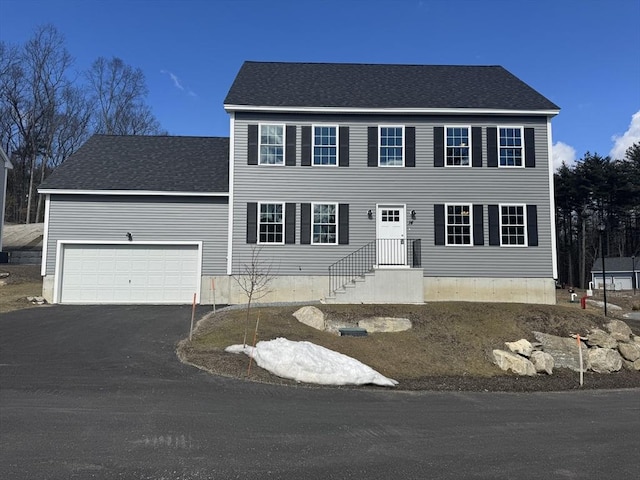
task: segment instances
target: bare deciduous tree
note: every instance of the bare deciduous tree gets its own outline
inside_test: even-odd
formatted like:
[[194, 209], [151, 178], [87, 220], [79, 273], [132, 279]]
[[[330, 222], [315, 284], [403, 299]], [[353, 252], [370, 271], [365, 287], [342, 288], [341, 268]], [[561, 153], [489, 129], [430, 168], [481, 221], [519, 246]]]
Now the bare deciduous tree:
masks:
[[232, 276], [237, 284], [247, 297], [246, 317], [243, 343], [246, 347], [247, 334], [248, 330], [251, 305], [254, 300], [258, 300], [270, 293], [269, 285], [275, 277], [272, 271], [272, 265], [261, 258], [261, 247], [252, 246], [250, 260], [241, 266], [239, 274]]

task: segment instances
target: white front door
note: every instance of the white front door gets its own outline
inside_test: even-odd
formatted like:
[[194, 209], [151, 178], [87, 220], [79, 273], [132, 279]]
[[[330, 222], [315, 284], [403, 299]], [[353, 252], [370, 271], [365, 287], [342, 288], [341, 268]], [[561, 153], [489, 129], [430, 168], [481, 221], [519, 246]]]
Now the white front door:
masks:
[[406, 210], [404, 205], [378, 205], [377, 210], [377, 260], [378, 266], [403, 266], [407, 264], [406, 225]]

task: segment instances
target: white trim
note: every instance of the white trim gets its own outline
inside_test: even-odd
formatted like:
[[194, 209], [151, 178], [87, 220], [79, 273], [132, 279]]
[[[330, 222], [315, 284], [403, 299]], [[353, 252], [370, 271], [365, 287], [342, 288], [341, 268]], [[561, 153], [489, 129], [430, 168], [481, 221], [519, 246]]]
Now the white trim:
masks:
[[[473, 155], [472, 144], [472, 129], [470, 125], [444, 125], [444, 166], [450, 168], [465, 168], [472, 167], [473, 160], [472, 155]], [[449, 128], [467, 128], [467, 136], [469, 141], [467, 147], [450, 147], [453, 148], [468, 148], [468, 165], [449, 165], [447, 162], [447, 148], [449, 148], [447, 144], [447, 137], [448, 139], [447, 130]]]
[[[517, 203], [498, 203], [499, 211], [499, 229], [500, 247], [513, 248], [511, 247], [519, 248], [528, 247], [528, 232], [527, 209], [527, 204]], [[523, 211], [524, 240], [524, 244], [520, 245], [516, 244], [503, 244], [502, 239], [502, 207], [522, 207]]]
[[552, 136], [551, 117], [547, 117], [547, 124], [548, 159], [549, 181], [550, 209], [551, 242], [552, 258], [552, 271], [554, 280], [558, 278], [557, 240], [556, 235], [555, 206], [554, 170], [553, 166], [552, 145]]
[[[526, 158], [524, 130], [524, 126], [520, 125], [497, 125], [497, 146], [498, 168], [515, 169], [521, 168], [525, 168], [526, 162]], [[501, 137], [500, 132], [501, 129], [520, 129], [520, 134], [521, 146], [519, 147], [521, 150], [521, 165], [501, 165], [501, 161], [500, 152], [501, 148], [519, 148], [517, 147], [501, 147], [500, 142]]]
[[198, 264], [195, 282], [196, 303], [200, 304], [200, 296], [202, 272], [203, 241], [129, 241], [125, 240], [121, 241], [82, 240], [57, 240], [56, 253], [55, 278], [53, 292], [53, 303], [60, 303], [60, 298], [61, 292], [63, 253], [65, 245], [103, 245], [107, 246], [126, 245], [134, 245], [138, 246], [149, 245], [193, 246], [198, 247]]
[[293, 106], [264, 106], [246, 105], [224, 104], [224, 109], [229, 112], [241, 111], [261, 112], [314, 113], [345, 113], [376, 114], [440, 114], [463, 115], [517, 115], [530, 116], [534, 115], [547, 116], [556, 116], [561, 111], [558, 109], [528, 110], [495, 109], [475, 108], [371, 108], [353, 107]]
[[[311, 167], [335, 167], [339, 166], [339, 126], [336, 124], [311, 124]], [[323, 128], [321, 127], [335, 128], [335, 135], [336, 143], [335, 147], [336, 153], [336, 164], [315, 164], [315, 127]]]
[[[256, 244], [261, 245], [284, 245], [285, 241], [286, 209], [285, 202], [275, 201], [268, 201], [266, 202], [258, 202], [257, 205], [256, 234]], [[282, 209], [282, 242], [260, 242], [260, 229], [261, 221], [260, 223], [261, 209], [261, 205], [281, 205]]]
[[[339, 245], [339, 218], [340, 220], [339, 203], [337, 202], [311, 202], [310, 235], [310, 244], [315, 245], [328, 246]], [[335, 243], [330, 243], [314, 242], [314, 205], [335, 205], [335, 224], [336, 228], [335, 235]]]
[[[396, 203], [376, 203], [376, 215], [375, 219], [376, 223], [376, 243], [380, 238], [379, 232], [380, 222], [380, 211], [383, 209], [401, 209], [402, 211], [401, 217], [403, 222], [403, 230], [402, 237], [407, 243], [407, 209], [406, 204]], [[380, 253], [376, 253], [376, 263], [373, 267], [382, 269], [389, 268], [409, 268], [408, 259], [405, 251], [404, 265], [379, 265], [379, 257]], [[376, 248], [377, 252], [378, 248]]]
[[230, 130], [229, 153], [229, 175], [228, 173], [229, 184], [228, 188], [229, 192], [228, 225], [227, 259], [227, 275], [232, 275], [232, 269], [233, 244], [234, 196], [234, 186], [235, 144], [235, 113], [232, 112], [230, 116]]
[[[473, 225], [473, 204], [469, 203], [445, 203], [445, 213], [444, 211], [445, 219], [445, 246], [458, 247], [470, 247], [474, 246]], [[448, 241], [448, 207], [451, 206], [467, 206], [469, 210], [469, 244], [457, 244], [453, 243], [451, 245]], [[455, 224], [451, 226], [459, 226]]]
[[43, 242], [41, 264], [41, 276], [45, 276], [46, 274], [47, 253], [48, 249], [49, 227], [50, 217], [50, 196], [48, 193], [45, 197], [44, 225], [43, 230]]
[[[258, 123], [258, 135], [257, 144], [258, 166], [276, 167], [285, 166], [286, 164], [286, 129], [287, 125], [285, 123], [269, 122]], [[261, 150], [262, 145], [261, 140], [262, 136], [261, 131], [264, 126], [277, 126], [282, 127], [282, 163], [262, 163]]]
[[221, 197], [225, 197], [230, 194], [227, 192], [185, 192], [138, 190], [84, 190], [62, 189], [38, 189], [39, 194], [64, 194], [89, 195], [138, 196], [184, 196]]
[[[405, 166], [406, 140], [405, 131], [405, 125], [383, 124], [379, 124], [378, 127], [378, 167], [383, 168], [404, 168]], [[402, 131], [402, 165], [381, 165], [381, 150], [383, 147], [381, 143], [381, 128], [400, 128]], [[383, 148], [396, 148], [398, 147], [389, 147]]]

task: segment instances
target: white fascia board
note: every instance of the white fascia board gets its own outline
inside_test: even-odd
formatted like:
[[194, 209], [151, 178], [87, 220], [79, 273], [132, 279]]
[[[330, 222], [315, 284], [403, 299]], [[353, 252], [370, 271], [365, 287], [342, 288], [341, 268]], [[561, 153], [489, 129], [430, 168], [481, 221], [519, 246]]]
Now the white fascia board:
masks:
[[244, 111], [251, 112], [292, 113], [313, 113], [336, 114], [342, 113], [349, 114], [395, 114], [399, 115], [408, 114], [436, 114], [459, 115], [507, 115], [528, 116], [532, 115], [537, 116], [554, 116], [558, 114], [559, 110], [552, 109], [546, 110], [523, 110], [501, 109], [459, 108], [367, 108], [345, 107], [307, 107], [285, 106], [258, 106], [225, 104], [224, 107], [227, 112], [240, 112]]
[[230, 112], [230, 130], [229, 153], [229, 197], [228, 204], [229, 208], [228, 213], [228, 227], [227, 250], [227, 275], [232, 275], [233, 239], [234, 211], [234, 182], [235, 150], [234, 146], [235, 142], [235, 112]]
[[45, 197], [44, 227], [43, 232], [43, 245], [41, 261], [41, 276], [46, 276], [47, 255], [48, 249], [49, 233], [50, 211], [50, 196], [48, 193]]
[[184, 192], [162, 191], [132, 190], [85, 190], [63, 189], [38, 189], [39, 194], [60, 194], [83, 195], [102, 195], [125, 196], [174, 196], [213, 197], [225, 197], [229, 196], [229, 192]]

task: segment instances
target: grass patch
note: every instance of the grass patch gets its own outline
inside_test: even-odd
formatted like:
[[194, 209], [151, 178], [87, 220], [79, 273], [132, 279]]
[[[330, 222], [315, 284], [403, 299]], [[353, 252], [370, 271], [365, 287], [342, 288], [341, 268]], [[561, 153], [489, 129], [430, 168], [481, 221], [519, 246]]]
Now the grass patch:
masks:
[[[424, 377], [467, 377], [486, 378], [512, 376], [493, 365], [491, 351], [496, 348], [505, 348], [504, 342], [525, 338], [534, 342], [533, 331], [565, 336], [571, 333], [586, 334], [591, 328], [602, 327], [604, 317], [597, 314], [560, 306], [482, 303], [443, 302], [423, 305], [318, 305], [328, 320], [356, 325], [359, 319], [377, 316], [409, 317], [413, 325], [412, 330], [396, 333], [375, 333], [365, 337], [342, 337], [326, 332], [318, 331], [298, 322], [292, 314], [298, 307], [256, 308], [251, 313], [253, 327], [258, 314], [260, 318], [258, 340], [268, 340], [281, 337], [296, 341], [309, 341], [355, 358], [387, 376], [409, 385]], [[242, 343], [246, 311], [232, 310], [210, 316], [201, 322], [192, 342], [183, 341], [180, 346], [181, 354], [190, 362], [219, 374], [246, 377], [247, 357], [222, 352], [226, 346]], [[260, 381], [289, 382], [276, 379], [257, 367], [251, 377]], [[253, 341], [253, 329], [248, 337]]]

